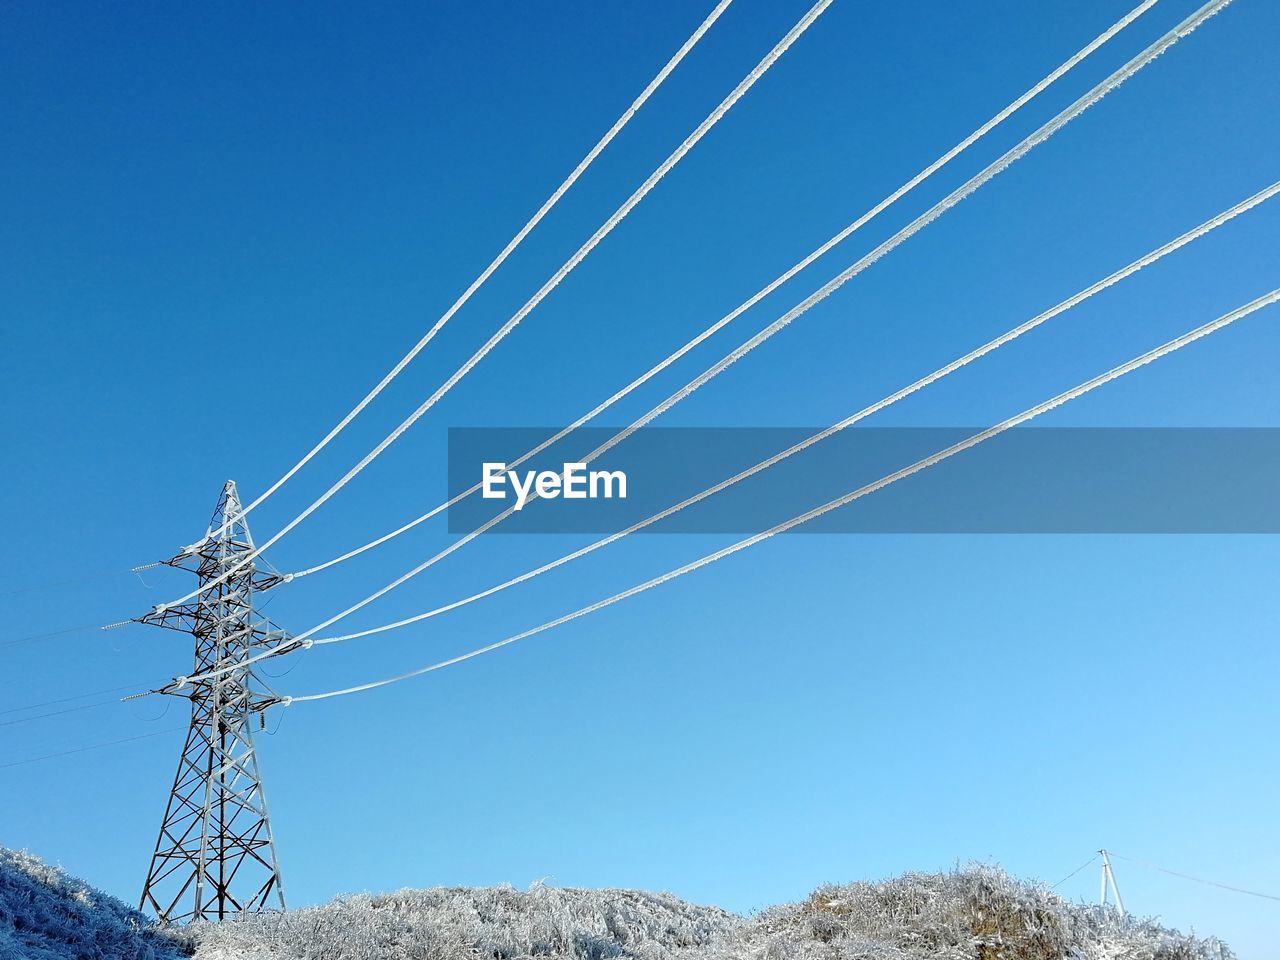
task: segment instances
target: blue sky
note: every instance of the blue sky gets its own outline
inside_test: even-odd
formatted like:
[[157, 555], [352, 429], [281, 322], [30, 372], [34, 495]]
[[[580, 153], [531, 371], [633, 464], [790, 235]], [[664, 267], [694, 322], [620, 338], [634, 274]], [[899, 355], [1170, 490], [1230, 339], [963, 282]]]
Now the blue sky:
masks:
[[[742, 910], [805, 895], [815, 884], [995, 859], [1017, 874], [1056, 881], [1100, 847], [1247, 888], [1276, 892], [1276, 538], [1259, 536], [848, 536], [786, 537], [503, 653], [370, 695], [297, 706], [271, 717], [260, 747], [288, 894], [296, 905], [368, 888], [531, 881], [658, 888]], [[251, 496], [274, 480], [367, 390], [475, 276], [691, 31], [709, 2], [216, 6], [7, 4], [0, 51], [7, 135], [0, 146], [0, 299], [6, 319], [2, 368], [5, 633], [14, 637], [131, 616], [188, 588], [176, 573], [117, 574], [197, 539], [227, 477]], [[445, 491], [448, 426], [549, 426], [572, 420], [756, 290], [914, 174], [1127, 11], [1124, 1], [863, 4], [840, 0], [569, 280], [405, 438], [269, 554], [286, 571], [324, 560], [436, 505]], [[1240, 0], [1041, 148], [664, 418], [666, 425], [825, 426], [1045, 308], [1277, 179], [1277, 6]], [[740, 0], [523, 247], [367, 414], [250, 519], [261, 541], [312, 500], [481, 344], [692, 128], [805, 10], [804, 0]], [[997, 421], [1273, 288], [1280, 201], [1273, 201], [1023, 340], [880, 416], [878, 425], [979, 426]], [[148, 700], [0, 727], [0, 763], [167, 729], [135, 743], [4, 769], [0, 843], [31, 849], [127, 899], [136, 899], [176, 761], [184, 703]], [[398, 672], [530, 626], [707, 552], [724, 537], [637, 537], [531, 585], [427, 625], [266, 665], [278, 690], [303, 694]], [[1045, 418], [1053, 425], [1280, 426], [1275, 307]], [[1194, 9], [1188, 0], [1166, 0], [972, 152], [610, 415], [623, 425], [872, 247]], [[132, 627], [0, 646], [0, 709], [123, 684], [150, 685], [187, 669], [191, 650], [168, 632]], [[1129, 908], [1224, 937], [1248, 957], [1274, 945], [1275, 905], [1116, 863]], [[585, 542], [568, 534], [487, 538], [348, 622], [370, 626], [468, 594]], [[335, 571], [275, 591], [268, 613], [297, 630], [358, 599], [450, 541], [443, 519]], [[1070, 896], [1097, 896], [1092, 869], [1062, 887]]]

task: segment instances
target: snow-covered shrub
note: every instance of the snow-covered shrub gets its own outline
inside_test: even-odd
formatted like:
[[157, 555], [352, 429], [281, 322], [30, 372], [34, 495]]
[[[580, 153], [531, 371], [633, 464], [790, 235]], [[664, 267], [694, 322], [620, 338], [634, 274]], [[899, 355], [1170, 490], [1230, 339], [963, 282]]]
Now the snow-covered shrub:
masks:
[[1114, 910], [1069, 903], [1041, 886], [1019, 882], [992, 867], [976, 866], [946, 874], [908, 874], [885, 882], [822, 886], [802, 903], [767, 909], [728, 942], [719, 942], [706, 954], [707, 960], [957, 960], [1232, 960], [1232, 953], [1217, 940], [1196, 938], [1162, 928], [1152, 921], [1125, 917]]
[[29, 855], [0, 847], [0, 960], [174, 960], [187, 954], [177, 941], [156, 928], [139, 912]]
[[693, 906], [673, 896], [625, 890], [576, 890], [535, 885], [525, 893], [510, 887], [407, 890], [385, 895], [346, 897], [322, 907], [251, 916], [231, 923], [199, 925], [191, 930], [198, 943], [197, 960], [426, 960], [556, 958], [607, 960], [623, 957], [662, 960], [673, 955], [696, 956], [693, 952], [745, 923], [741, 918], [718, 909]]

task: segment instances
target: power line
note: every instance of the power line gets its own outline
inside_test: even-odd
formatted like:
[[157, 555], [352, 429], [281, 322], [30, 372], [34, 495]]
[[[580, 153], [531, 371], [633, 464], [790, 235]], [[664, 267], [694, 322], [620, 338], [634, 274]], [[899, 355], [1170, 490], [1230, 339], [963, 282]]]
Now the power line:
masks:
[[1098, 854], [1095, 854], [1065, 877], [1051, 885], [1050, 889], [1055, 889], [1068, 881], [1092, 864], [1098, 859]]
[[34, 641], [54, 638], [75, 633], [116, 629], [127, 625], [133, 622], [132, 620], [122, 620], [105, 626], [99, 623], [86, 624], [7, 639], [0, 642], [0, 648], [17, 645]]
[[1228, 313], [1052, 398], [893, 473], [771, 528], [600, 601], [525, 631], [457, 656], [395, 676], [324, 693], [282, 698], [282, 704], [322, 700], [366, 691], [410, 679], [481, 656], [584, 616], [696, 570], [801, 525], [930, 467], [1035, 418], [1137, 369], [1178, 350], [1264, 307], [1280, 301], [1280, 292], [1278, 288]]
[[[737, 307], [616, 393], [565, 428], [508, 464], [513, 469], [560, 441], [634, 391], [788, 282], [958, 156], [1032, 100], [1136, 19], [1159, 0], [1145, 0], [1001, 111], [888, 196]], [[296, 579], [314, 574], [350, 559], [387, 542], [416, 527], [478, 491], [482, 485], [478, 483], [451, 499], [390, 532], [325, 562], [288, 575], [288, 579]]]
[[170, 733], [179, 732], [182, 728], [168, 728], [130, 737], [92, 744], [72, 749], [0, 764], [0, 769], [5, 769], [86, 752], [154, 737]]
[[[393, 629], [463, 606], [566, 563], [667, 516], [785, 458], [920, 389], [993, 350], [1206, 233], [1274, 195], [1280, 184], [1276, 184], [1222, 213], [1062, 303], [917, 382], [794, 447], [658, 515], [514, 579], [467, 598], [426, 613], [375, 628], [332, 638], [311, 639], [316, 633], [391, 591], [505, 519], [513, 512], [511, 508], [363, 600], [306, 631], [254, 656], [254, 661], [273, 657], [318, 643], [335, 643]], [[1031, 149], [1027, 144], [1040, 142], [1144, 65], [1231, 0], [1219, 0], [1202, 8], [1146, 50], [915, 221], [844, 273], [852, 276], [863, 263], [874, 262], [885, 246], [905, 239], [918, 223], [923, 225], [995, 175]], [[691, 390], [687, 386], [636, 422], [647, 423]], [[588, 462], [638, 428], [633, 424], [583, 459]], [[164, 689], [181, 687], [196, 677], [181, 677]], [[705, 373], [693, 382], [710, 380]], [[709, 369], [722, 368], [723, 361]]]
[[461, 607], [543, 574], [661, 521], [803, 451], [936, 382], [967, 365], [1009, 343], [1197, 239], [1280, 193], [1280, 182], [1277, 182], [1072, 296], [924, 377], [782, 451], [654, 515], [548, 563], [469, 597], [408, 618], [345, 635], [314, 639], [315, 644], [335, 643], [393, 630]]
[[0, 721], [0, 727], [5, 727], [83, 711], [121, 702], [116, 698], [107, 700], [65, 708], [41, 714]]
[[670, 75], [727, 8], [733, 0], [720, 0], [705, 19], [551, 195], [480, 274], [410, 350], [356, 406], [318, 443], [272, 485], [243, 509], [245, 517], [267, 499], [331, 442], [340, 433], [400, 374], [515, 250], [576, 182]]
[[1157, 865], [1118, 854], [1108, 849], [1109, 854], [1113, 857], [1170, 875], [1203, 884], [1230, 891], [1275, 901], [1280, 901], [1280, 896], [1255, 891], [1193, 876], [1165, 868]]
[[138, 574], [152, 568], [162, 565], [161, 561], [132, 568], [124, 568], [99, 571], [65, 579], [47, 581], [16, 588], [0, 592], [0, 598], [5, 598], [32, 593], [47, 589], [71, 586], [131, 574]]
[[[1211, 0], [1197, 11], [977, 174], [880, 245], [655, 407], [582, 458], [580, 462], [589, 463], [621, 442], [705, 385], [742, 357], [829, 296], [850, 280], [965, 199], [1142, 69], [1232, 1]], [[512, 515], [517, 508], [512, 506], [370, 595], [297, 636], [295, 640], [302, 641], [387, 594], [491, 529]]]
[[[324, 493], [264, 543], [239, 561], [241, 567], [249, 563], [293, 529], [340, 490], [393, 443], [455, 385], [527, 316], [629, 213], [657, 184], [719, 121], [773, 65], [826, 9], [834, 0], [818, 0], [783, 38], [685, 140], [525, 304], [477, 351], [409, 416]], [[185, 602], [218, 585], [237, 571], [235, 567], [177, 600], [157, 606], [157, 612]]]
[[85, 698], [137, 689], [137, 684], [133, 684], [103, 689], [75, 695], [0, 710], [0, 715], [15, 713], [66, 703]]

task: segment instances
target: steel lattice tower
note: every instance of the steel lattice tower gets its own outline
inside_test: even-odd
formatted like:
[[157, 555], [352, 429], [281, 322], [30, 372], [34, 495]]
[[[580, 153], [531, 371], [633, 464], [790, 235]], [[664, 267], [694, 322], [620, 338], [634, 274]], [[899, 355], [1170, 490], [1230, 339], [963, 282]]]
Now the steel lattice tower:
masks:
[[[235, 667], [284, 634], [253, 610], [254, 593], [282, 581], [276, 573], [260, 573], [251, 562], [187, 604], [166, 608], [160, 607], [138, 620], [193, 635], [195, 648], [193, 679], [174, 693], [191, 700], [191, 720], [141, 898], [141, 909], [152, 910], [164, 921], [220, 920], [285, 904], [274, 843], [252, 732], [252, 720], [277, 698], [257, 691], [251, 666]], [[254, 549], [234, 481], [226, 482], [204, 539], [165, 563], [195, 573], [201, 586], [219, 578]], [[199, 680], [199, 676], [214, 670], [223, 671]]]

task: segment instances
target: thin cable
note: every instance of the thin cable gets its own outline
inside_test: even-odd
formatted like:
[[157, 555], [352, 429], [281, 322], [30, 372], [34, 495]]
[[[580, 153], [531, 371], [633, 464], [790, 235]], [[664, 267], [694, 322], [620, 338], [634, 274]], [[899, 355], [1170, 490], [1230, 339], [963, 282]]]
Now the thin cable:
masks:
[[87, 710], [111, 704], [120, 703], [116, 697], [112, 699], [70, 707], [35, 715], [0, 721], [0, 727], [10, 726]]
[[551, 621], [480, 648], [403, 674], [325, 693], [283, 698], [282, 704], [321, 700], [367, 691], [436, 671], [497, 650], [584, 616], [696, 570], [801, 525], [924, 470], [1060, 406], [1137, 369], [1178, 350], [1264, 307], [1280, 301], [1280, 292], [1278, 288], [1228, 313], [1052, 398], [893, 473], [771, 528], [607, 598]]
[[0, 769], [4, 769], [81, 753], [141, 740], [179, 731], [186, 728], [168, 728], [163, 730], [153, 731], [137, 736], [102, 742], [68, 750], [0, 764]]
[[1052, 307], [920, 379], [778, 453], [656, 514], [559, 558], [488, 589], [429, 611], [383, 625], [340, 636], [314, 639], [315, 644], [336, 643], [397, 629], [453, 610], [539, 576], [661, 521], [803, 451], [938, 381], [980, 358], [1002, 347], [1179, 249], [1280, 193], [1280, 182], [1277, 182]]
[[1154, 864], [1120, 855], [1108, 849], [1108, 854], [1113, 857], [1170, 875], [1226, 890], [1275, 901], [1280, 901], [1280, 896], [1254, 891], [1193, 876], [1164, 868]]
[[[264, 676], [270, 679], [280, 679], [291, 673], [297, 667], [297, 661], [295, 660], [286, 668], [278, 673], [268, 673], [264, 667], [261, 672]], [[200, 679], [213, 674], [205, 674], [201, 675], [196, 675], [190, 678], [192, 681]], [[219, 673], [224, 672], [228, 672], [219, 668]]]
[[144, 722], [151, 723], [159, 722], [166, 717], [174, 701], [173, 697], [165, 697], [163, 707], [159, 713], [155, 716], [142, 718]]
[[118, 687], [108, 688], [70, 696], [0, 710], [0, 715], [21, 712], [70, 702], [91, 697], [137, 689], [137, 683]]
[[135, 574], [145, 587], [151, 590], [151, 585], [141, 578], [141, 573], [165, 565], [165, 561], [159, 561], [132, 567], [101, 571], [61, 580], [43, 582], [0, 592], [0, 599], [58, 587], [62, 587], [120, 576]]
[[179, 599], [157, 606], [158, 611], [183, 603], [220, 584], [277, 542], [333, 496], [392, 444], [454, 386], [527, 316], [629, 213], [657, 184], [719, 121], [799, 38], [834, 0], [818, 0], [784, 37], [682, 143], [539, 290], [475, 353], [407, 418], [330, 488], [262, 545], [247, 553], [229, 569]]
[[[0, 643], [0, 648], [16, 645], [29, 642], [93, 630], [108, 629], [95, 623], [82, 625], [7, 639]], [[126, 623], [131, 621], [123, 621]]]
[[273, 484], [243, 509], [241, 516], [246, 516], [275, 492], [333, 440], [400, 374], [505, 261], [585, 172], [676, 68], [727, 8], [733, 0], [720, 0], [711, 12], [631, 104], [527, 222], [426, 333], [362, 400], [318, 443]]
[[[705, 385], [737, 361], [840, 288], [847, 282], [965, 199], [1112, 91], [1232, 1], [1211, 0], [1204, 6], [999, 158], [880, 245], [641, 417], [576, 462], [590, 463]], [[382, 597], [488, 531], [516, 512], [514, 505], [420, 564], [360, 601], [297, 636], [301, 642]], [[529, 499], [537, 500], [536, 491]]]
[[262, 731], [264, 735], [272, 737], [278, 734], [283, 724], [283, 720], [285, 715], [283, 711], [282, 711], [277, 714], [277, 719], [275, 729], [271, 730], [268, 730], [264, 727]]
[[157, 563], [148, 565], [144, 568], [118, 569], [98, 571], [56, 581], [52, 580], [0, 592], [0, 598], [6, 598], [36, 592], [47, 589], [70, 586], [136, 573], [140, 570], [161, 565]]
[[1056, 889], [1060, 886], [1068, 881], [1092, 864], [1097, 861], [1099, 855], [1095, 854], [1094, 856], [1057, 882], [1051, 885], [1050, 889]]
[[[1110, 27], [1021, 96], [880, 202], [744, 302], [622, 389], [550, 438], [508, 464], [512, 470], [569, 435], [641, 386], [760, 302], [842, 242], [1010, 117], [1154, 5], [1159, 0], [1146, 0]], [[482, 484], [477, 484], [413, 520], [382, 536], [321, 564], [290, 574], [290, 579], [305, 577], [337, 565], [391, 540], [423, 523], [478, 491]]]

